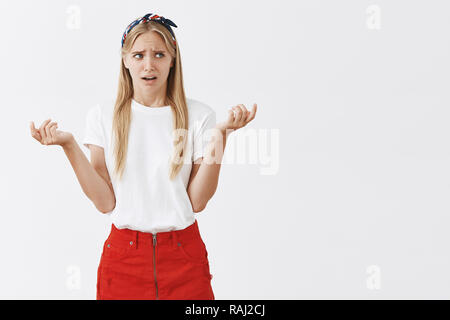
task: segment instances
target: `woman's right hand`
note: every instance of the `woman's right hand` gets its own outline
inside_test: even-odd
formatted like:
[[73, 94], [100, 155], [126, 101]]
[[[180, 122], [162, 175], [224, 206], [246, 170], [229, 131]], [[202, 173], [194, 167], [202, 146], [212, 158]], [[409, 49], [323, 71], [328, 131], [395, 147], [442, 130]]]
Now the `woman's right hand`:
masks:
[[51, 118], [43, 122], [39, 129], [36, 129], [32, 120], [30, 123], [31, 135], [38, 141], [43, 145], [58, 145], [63, 146], [69, 142], [70, 142], [73, 136], [70, 132], [66, 132], [58, 130], [56, 130], [58, 126], [56, 122], [50, 122]]

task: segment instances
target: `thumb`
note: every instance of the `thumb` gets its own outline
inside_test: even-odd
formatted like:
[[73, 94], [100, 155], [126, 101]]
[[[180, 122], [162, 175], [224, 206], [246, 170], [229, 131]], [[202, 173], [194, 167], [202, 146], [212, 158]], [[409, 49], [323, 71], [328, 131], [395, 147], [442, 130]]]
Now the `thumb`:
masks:
[[229, 120], [233, 120], [235, 115], [233, 110], [231, 109], [229, 110], [228, 111], [228, 118]]

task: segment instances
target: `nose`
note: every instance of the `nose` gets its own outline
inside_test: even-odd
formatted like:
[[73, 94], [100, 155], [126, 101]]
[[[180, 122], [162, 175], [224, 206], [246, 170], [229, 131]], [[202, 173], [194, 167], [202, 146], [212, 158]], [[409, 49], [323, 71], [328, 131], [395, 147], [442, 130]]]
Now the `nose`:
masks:
[[144, 60], [144, 66], [145, 70], [152, 70], [154, 66], [153, 63], [154, 65], [154, 59], [148, 56], [146, 56]]

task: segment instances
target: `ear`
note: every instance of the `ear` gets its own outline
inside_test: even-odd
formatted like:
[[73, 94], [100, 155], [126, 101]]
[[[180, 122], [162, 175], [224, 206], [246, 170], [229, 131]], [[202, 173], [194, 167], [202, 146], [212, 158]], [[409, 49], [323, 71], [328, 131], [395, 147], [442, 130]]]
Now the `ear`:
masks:
[[127, 56], [123, 56], [125, 57], [122, 57], [123, 62], [127, 70], [128, 68], [129, 70]]

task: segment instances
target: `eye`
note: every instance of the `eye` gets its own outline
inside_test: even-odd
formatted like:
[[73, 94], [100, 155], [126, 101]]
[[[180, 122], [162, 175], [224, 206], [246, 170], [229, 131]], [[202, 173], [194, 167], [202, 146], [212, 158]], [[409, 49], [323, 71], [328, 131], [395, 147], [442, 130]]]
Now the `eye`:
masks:
[[[166, 56], [161, 52], [157, 52], [159, 53], [156, 53], [156, 55], [159, 55], [157, 54], [162, 55], [162, 57]], [[138, 54], [140, 53], [136, 54], [132, 57], [135, 57], [139, 55], [140, 56], [142, 56], [142, 54]], [[136, 58], [139, 59], [141, 58]]]

